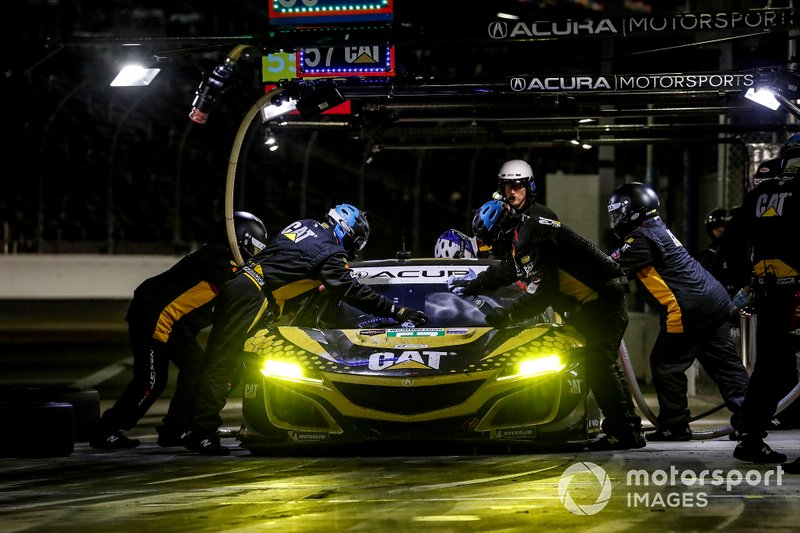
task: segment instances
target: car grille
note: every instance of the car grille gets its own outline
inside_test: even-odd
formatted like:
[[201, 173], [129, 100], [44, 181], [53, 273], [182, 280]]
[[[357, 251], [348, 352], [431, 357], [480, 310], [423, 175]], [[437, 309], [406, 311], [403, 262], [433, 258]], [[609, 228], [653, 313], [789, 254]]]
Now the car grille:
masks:
[[336, 388], [352, 403], [364, 408], [404, 415], [410, 415], [452, 407], [464, 402], [483, 384], [484, 380], [474, 380], [466, 382], [430, 386], [402, 387], [369, 385], [339, 382], [335, 383]]

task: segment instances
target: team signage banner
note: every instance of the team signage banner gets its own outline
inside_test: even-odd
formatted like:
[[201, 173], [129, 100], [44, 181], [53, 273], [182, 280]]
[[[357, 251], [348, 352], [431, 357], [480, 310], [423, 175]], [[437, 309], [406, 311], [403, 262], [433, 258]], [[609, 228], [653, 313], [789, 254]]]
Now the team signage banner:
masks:
[[678, 13], [669, 15], [649, 17], [615, 17], [579, 20], [495, 21], [488, 24], [488, 34], [491, 39], [504, 40], [599, 35], [622, 36], [650, 34], [659, 34], [735, 30], [769, 30], [797, 26], [800, 21], [797, 10], [790, 9], [765, 9], [743, 11], [708, 13]]
[[599, 76], [587, 75], [553, 76], [522, 76], [511, 78], [509, 84], [510, 91], [519, 92], [604, 92], [652, 91], [668, 92], [686, 90], [740, 91], [754, 86], [755, 74], [736, 72], [714, 72], [712, 73], [666, 73], [603, 75]]

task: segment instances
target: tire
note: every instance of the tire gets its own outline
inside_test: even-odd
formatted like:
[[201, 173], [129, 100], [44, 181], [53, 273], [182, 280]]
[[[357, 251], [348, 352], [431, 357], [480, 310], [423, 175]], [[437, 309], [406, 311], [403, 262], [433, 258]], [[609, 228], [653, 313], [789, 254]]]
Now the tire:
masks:
[[73, 406], [75, 429], [74, 434], [75, 442], [87, 442], [100, 419], [100, 399], [99, 394], [95, 389], [60, 386], [44, 387], [32, 386], [20, 386], [16, 387], [0, 388], [0, 402], [41, 402], [67, 403]]
[[16, 401], [14, 402], [0, 402], [0, 413], [5, 427], [9, 430], [0, 442], [0, 456], [7, 457], [59, 457], [71, 455], [74, 449], [75, 419], [73, 405], [62, 402], [48, 402]]

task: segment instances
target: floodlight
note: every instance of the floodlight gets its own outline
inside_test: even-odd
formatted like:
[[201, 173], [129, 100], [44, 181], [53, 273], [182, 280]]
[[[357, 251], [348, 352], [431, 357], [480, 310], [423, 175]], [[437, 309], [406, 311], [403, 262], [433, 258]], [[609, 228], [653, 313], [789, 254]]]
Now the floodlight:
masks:
[[110, 86], [118, 87], [119, 86], [146, 86], [150, 84], [160, 71], [160, 68], [147, 68], [140, 64], [129, 64], [124, 66], [110, 84]]
[[757, 90], [751, 87], [746, 92], [744, 96], [748, 99], [761, 105], [776, 111], [780, 106], [780, 102], [775, 97], [775, 95], [771, 89], [767, 88], [761, 88]]

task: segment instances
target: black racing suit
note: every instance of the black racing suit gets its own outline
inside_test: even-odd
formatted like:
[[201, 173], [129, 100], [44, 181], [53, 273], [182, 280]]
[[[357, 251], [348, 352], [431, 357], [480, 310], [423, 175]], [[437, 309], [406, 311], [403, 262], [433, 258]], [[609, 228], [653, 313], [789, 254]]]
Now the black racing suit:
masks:
[[220, 244], [208, 243], [183, 258], [168, 270], [141, 283], [136, 289], [126, 317], [133, 354], [133, 378], [114, 405], [105, 412], [101, 419], [101, 427], [108, 431], [132, 429], [163, 391], [168, 381], [169, 361], [173, 362], [179, 370], [175, 392], [163, 421], [165, 427], [179, 435], [188, 428], [190, 406], [194, 399], [196, 383], [204, 362], [204, 352], [196, 337], [200, 331], [212, 323], [212, 307], [221, 286], [232, 277], [234, 270], [230, 249]]
[[736, 427], [748, 380], [747, 372], [737, 355], [730, 330], [729, 319], [732, 308], [730, 297], [724, 287], [689, 254], [658, 216], [646, 220], [625, 237], [623, 246], [612, 255], [636, 284], [648, 305], [660, 313], [660, 331], [650, 354], [650, 363], [659, 406], [658, 424], [660, 428], [682, 431], [689, 426], [690, 418], [687, 396], [687, 380], [685, 372], [697, 358], [717, 385], [726, 405], [733, 414], [732, 424]]
[[[521, 220], [523, 222], [530, 218], [540, 217], [552, 220], [559, 220], [555, 212], [545, 205], [534, 201], [527, 202], [521, 209], [512, 209], [514, 215], [513, 219], [514, 227], [518, 226]], [[490, 257], [514, 263], [511, 255], [511, 250], [513, 238], [513, 231], [501, 231], [496, 241], [492, 244]]]
[[756, 359], [742, 409], [741, 430], [743, 434], [756, 435], [763, 434], [774, 414], [778, 403], [797, 383], [797, 369], [795, 353], [800, 352], [800, 331], [797, 326], [800, 301], [800, 248], [797, 244], [797, 231], [800, 226], [800, 177], [788, 175], [764, 181], [745, 195], [742, 208], [729, 223], [723, 236], [722, 253], [731, 264], [740, 286], [746, 286], [754, 275], [754, 308], [757, 319], [756, 332]]
[[238, 380], [237, 367], [247, 336], [257, 327], [268, 308], [277, 320], [280, 316], [286, 303], [323, 285], [334, 297], [375, 316], [391, 316], [393, 303], [357, 280], [350, 269], [345, 251], [328, 225], [307, 218], [292, 223], [275, 236], [261, 252], [245, 264], [237, 274], [222, 287], [214, 315], [214, 320], [207, 348], [207, 362], [198, 384], [198, 392], [193, 410], [192, 427], [203, 435], [214, 435], [222, 422], [219, 414], [225, 404], [228, 394]]
[[469, 290], [498, 287], [519, 280], [527, 284], [527, 289], [508, 310], [513, 321], [534, 316], [550, 306], [562, 314], [568, 314], [567, 322], [574, 326], [585, 338], [588, 354], [586, 362], [588, 387], [593, 391], [604, 416], [603, 431], [608, 435], [626, 441], [641, 436], [641, 418], [636, 414], [630, 391], [627, 386], [618, 361], [619, 347], [628, 323], [627, 305], [625, 300], [628, 284], [620, 267], [597, 247], [558, 221], [540, 217], [534, 217], [525, 221], [513, 233], [512, 250], [514, 263], [510, 270], [506, 263], [494, 265], [480, 274], [470, 283]]

